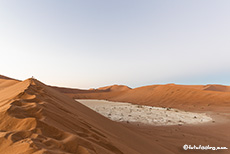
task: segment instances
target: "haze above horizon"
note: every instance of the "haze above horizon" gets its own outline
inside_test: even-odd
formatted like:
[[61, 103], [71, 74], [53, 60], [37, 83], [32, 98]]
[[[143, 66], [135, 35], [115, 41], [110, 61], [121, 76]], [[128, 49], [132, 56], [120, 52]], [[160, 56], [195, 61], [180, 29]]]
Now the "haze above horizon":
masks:
[[170, 83], [183, 84], [219, 84], [230, 85], [230, 36], [230, 10], [230, 1], [226, 0], [220, 1], [216, 0], [188, 1], [177, 0], [173, 1], [167, 0], [142, 0], [120, 0], [114, 1], [100, 0], [96, 1], [90, 0], [78, 1], [44, 0], [36, 1], [22, 0], [20, 1], [12, 0], [0, 2], [0, 49], [1, 53], [0, 68], [0, 74], [14, 78], [23, 80], [32, 76], [48, 84], [60, 86], [82, 88], [90, 88], [116, 84], [120, 84], [127, 85], [131, 87], [137, 87], [145, 85]]

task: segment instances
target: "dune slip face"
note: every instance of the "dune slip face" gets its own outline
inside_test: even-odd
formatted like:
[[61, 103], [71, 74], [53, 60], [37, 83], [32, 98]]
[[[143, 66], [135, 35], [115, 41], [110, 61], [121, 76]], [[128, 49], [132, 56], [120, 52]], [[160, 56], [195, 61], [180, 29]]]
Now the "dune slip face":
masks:
[[89, 109], [83, 105], [74, 101], [70, 98], [49, 87], [35, 79], [26, 79], [28, 80], [18, 82], [9, 86], [6, 86], [0, 90], [0, 154], [81, 154], [120, 154], [131, 153], [135, 154], [142, 153], [150, 153], [154, 150], [159, 153], [170, 153], [170, 151], [158, 145], [151, 144], [149, 140], [121, 125], [112, 121]]
[[[230, 91], [229, 93], [230, 86], [216, 85], [185, 85], [167, 84], [165, 85], [152, 85], [134, 88], [135, 89], [130, 89], [126, 88], [121, 90], [115, 86], [111, 88], [111, 85], [109, 90], [104, 91], [98, 90], [102, 88], [100, 88], [93, 90], [87, 90], [79, 92], [80, 91], [71, 91], [65, 90], [65, 94], [70, 97], [76, 99], [93, 99], [106, 100], [118, 102], [127, 102], [129, 103], [143, 105], [159, 107], [169, 107], [187, 111], [198, 112], [212, 111], [217, 112], [229, 112], [230, 104]], [[58, 91], [63, 91], [57, 88]], [[115, 91], [110, 89], [116, 89]]]
[[[83, 121], [78, 115], [73, 113], [69, 109], [71, 104], [64, 104], [65, 100], [56, 93], [38, 81], [33, 79], [29, 79], [1, 92], [1, 94], [6, 93], [6, 99], [1, 99], [0, 126], [0, 153], [42, 153], [56, 153], [54, 154], [63, 153], [98, 153], [98, 151], [114, 151], [114, 153], [122, 153], [121, 151], [108, 142], [104, 136], [95, 130], [88, 128], [92, 127]], [[14, 89], [14, 92], [10, 91]]]
[[93, 110], [114, 121], [132, 123], [142, 124], [149, 125], [161, 126], [162, 125], [170, 125], [199, 124], [208, 122], [212, 121], [212, 118], [203, 113], [186, 112], [184, 111], [170, 108], [166, 108], [156, 107], [141, 105], [137, 105], [129, 103], [107, 101], [105, 100], [95, 100], [85, 99], [81, 99], [76, 101], [80, 102]]

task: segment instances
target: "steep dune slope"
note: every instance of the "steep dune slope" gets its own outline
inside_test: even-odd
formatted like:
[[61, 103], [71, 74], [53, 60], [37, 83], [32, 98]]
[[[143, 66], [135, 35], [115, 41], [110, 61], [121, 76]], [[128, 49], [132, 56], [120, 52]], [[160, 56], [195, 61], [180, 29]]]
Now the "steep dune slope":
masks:
[[97, 89], [93, 89], [85, 90], [69, 88], [57, 87], [51, 86], [51, 87], [64, 94], [72, 98], [81, 99], [110, 99], [123, 94], [128, 91], [132, 89], [127, 86], [121, 85], [112, 85], [114, 86], [110, 86], [102, 87]]
[[130, 153], [134, 154], [143, 153], [149, 154], [153, 151], [157, 153], [170, 153], [170, 151], [166, 150], [156, 143], [145, 138], [118, 123], [109, 120], [68, 97], [34, 79], [29, 79], [22, 82], [17, 83], [7, 88], [0, 90], [0, 154], [28, 154], [33, 153], [40, 154], [49, 153], [53, 154], [66, 153], [78, 153], [80, 154], [95, 153], [101, 154], [112, 153], [120, 154], [125, 153]]
[[194, 108], [201, 109], [204, 107], [226, 107], [226, 106], [230, 107], [230, 93], [226, 92], [220, 92], [203, 90], [198, 88], [189, 87], [180, 85], [161, 85], [159, 86], [150, 86], [138, 88], [129, 91], [121, 95], [113, 97], [111, 100], [116, 101], [121, 101], [147, 105], [160, 106], [171, 107], [182, 108], [186, 107], [187, 108], [191, 107]]
[[230, 86], [218, 85], [208, 85], [204, 87], [204, 90], [213, 91], [226, 92], [230, 92]]
[[[229, 122], [230, 117], [229, 113], [230, 107], [230, 93], [226, 92], [209, 90], [205, 89], [208, 86], [198, 85], [181, 85], [169, 84], [167, 85], [159, 85], [147, 86], [119, 92], [100, 92], [80, 93], [70, 94], [75, 98], [105, 99], [114, 101], [123, 102], [130, 102], [136, 104], [144, 104], [153, 106], [168, 107], [172, 107], [177, 108], [188, 111], [204, 112], [211, 116], [215, 120], [211, 122], [213, 123], [202, 125], [194, 125], [182, 126], [178, 125], [165, 127], [166, 126], [152, 127], [140, 127], [133, 125], [127, 124], [127, 126], [132, 128], [133, 130], [137, 129], [136, 133], [139, 131], [143, 133], [142, 135], [151, 140], [156, 141], [167, 149], [169, 149], [175, 153], [201, 153], [199, 154], [208, 153], [206, 154], [215, 153], [224, 153], [228, 154], [230, 150], [220, 150], [216, 151], [208, 150], [190, 150], [184, 151], [182, 147], [186, 144], [191, 145], [208, 145], [218, 147], [230, 147], [229, 143], [230, 139], [229, 132], [230, 127]], [[155, 151], [151, 153], [159, 153]]]
[[14, 80], [10, 80], [0, 79], [0, 90], [13, 85], [19, 82], [19, 81]]
[[201, 110], [199, 109], [209, 108], [209, 109], [217, 107], [230, 107], [230, 94], [228, 91], [228, 86], [223, 87], [218, 85], [210, 85], [206, 86], [200, 85], [182, 85], [168, 84], [166, 85], [158, 85], [146, 86], [138, 88], [126, 90], [127, 91], [105, 92], [78, 93], [66, 94], [72, 97], [78, 99], [104, 99], [114, 101], [124, 102], [128, 102], [138, 104], [142, 104], [154, 106], [167, 107], [175, 107], [181, 109], [196, 109]]
[[127, 86], [121, 85], [111, 85], [113, 86], [109, 86], [98, 88], [98, 90], [111, 91], [109, 92], [116, 91], [124, 91], [132, 89], [131, 88]]
[[0, 75], [0, 79], [12, 80], [16, 80], [12, 78], [6, 76]]
[[1, 75], [0, 76], [0, 90], [6, 88], [4, 87], [8, 87], [17, 83], [21, 81], [17, 80]]

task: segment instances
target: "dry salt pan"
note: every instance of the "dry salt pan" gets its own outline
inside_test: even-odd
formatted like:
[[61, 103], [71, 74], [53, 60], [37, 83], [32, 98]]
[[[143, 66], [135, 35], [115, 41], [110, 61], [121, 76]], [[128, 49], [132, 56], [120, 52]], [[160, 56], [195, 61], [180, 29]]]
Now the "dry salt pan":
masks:
[[204, 113], [201, 113], [187, 112], [175, 109], [169, 108], [154, 107], [142, 105], [137, 105], [129, 103], [125, 103], [108, 101], [104, 100], [81, 99], [77, 100], [75, 100], [86, 106], [106, 117], [114, 121], [132, 123], [140, 123], [150, 125], [172, 125], [193, 124], [197, 124], [212, 121], [212, 118], [208, 116]]

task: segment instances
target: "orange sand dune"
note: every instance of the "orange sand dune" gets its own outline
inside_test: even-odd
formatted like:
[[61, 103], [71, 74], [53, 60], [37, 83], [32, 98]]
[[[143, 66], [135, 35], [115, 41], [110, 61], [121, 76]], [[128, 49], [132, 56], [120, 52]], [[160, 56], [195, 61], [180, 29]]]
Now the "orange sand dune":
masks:
[[[23, 81], [18, 81], [4, 78], [0, 80], [0, 154], [43, 154], [47, 153], [56, 154], [66, 154], [75, 153], [79, 154], [96, 153], [101, 154], [112, 153], [135, 154], [182, 153], [212, 153], [224, 153], [228, 154], [229, 150], [208, 151], [202, 150], [190, 150], [186, 151], [182, 148], [184, 144], [192, 145], [215, 146], [225, 146], [230, 148], [230, 136], [229, 132], [230, 126], [230, 116], [229, 111], [230, 93], [225, 89], [219, 89], [219, 85], [215, 85], [214, 90], [212, 85], [207, 85], [185, 86], [172, 84], [147, 86], [133, 89], [125, 88], [114, 88], [110, 87], [101, 89], [85, 90], [54, 87], [47, 86], [40, 82], [34, 79], [30, 79]], [[139, 126], [131, 124], [119, 123], [111, 121], [73, 100], [71, 98], [84, 98], [105, 99], [157, 106], [174, 107], [186, 110], [193, 110], [201, 112], [205, 112], [215, 120], [211, 123], [198, 125], [154, 126]]]
[[208, 109], [219, 107], [230, 107], [230, 93], [226, 92], [219, 92], [200, 89], [193, 88], [181, 85], [161, 85], [159, 86], [150, 86], [138, 88], [128, 91], [125, 93], [121, 95], [111, 98], [111, 100], [116, 101], [121, 101], [134, 103], [141, 104], [157, 106], [169, 107], [173, 107], [183, 109]]
[[19, 82], [19, 80], [17, 80], [4, 76], [0, 75], [0, 90], [15, 84]]
[[[6, 76], [0, 75], [0, 79], [13, 80], [17, 80]], [[18, 79], [17, 81], [19, 81]]]
[[115, 85], [113, 86], [109, 86], [103, 87], [96, 89], [93, 88], [88, 90], [76, 89], [72, 88], [68, 88], [53, 86], [49, 86], [52, 87], [54, 89], [55, 89], [62, 93], [69, 94], [87, 93], [91, 93], [106, 92], [122, 91], [123, 91], [131, 89], [131, 88], [128, 87], [123, 85]]
[[[210, 124], [196, 125], [170, 126], [164, 127], [166, 126], [153, 126], [141, 127], [129, 124], [125, 124], [133, 130], [138, 133], [142, 133], [142, 136], [156, 142], [175, 153], [201, 153], [199, 154], [207, 153], [205, 154], [219, 153], [228, 154], [230, 151], [230, 136], [229, 132], [230, 128], [230, 93], [225, 90], [221, 90], [217, 91], [212, 89], [206, 89], [212, 85], [203, 86], [205, 85], [182, 85], [169, 84], [165, 85], [155, 85], [142, 87], [133, 89], [129, 89], [124, 91], [89, 91], [85, 93], [64, 93], [73, 98], [79, 99], [83, 98], [94, 99], [105, 99], [113, 101], [126, 102], [130, 102], [136, 104], [144, 104], [152, 106], [168, 107], [172, 107], [184, 110], [198, 112], [206, 113], [211, 116], [215, 120]], [[190, 150], [186, 151], [182, 149], [184, 144], [200, 146], [198, 145], [208, 146], [226, 146], [229, 150], [211, 151], [213, 150]]]
[[[213, 90], [213, 85], [209, 85], [205, 86], [201, 85], [182, 85], [168, 84], [166, 85], [159, 85], [147, 86], [128, 90], [124, 91], [118, 91], [114, 92], [112, 91], [108, 91], [81, 93], [65, 93], [69, 96], [77, 99], [81, 98], [96, 99], [105, 99], [113, 101], [126, 102], [130, 102], [136, 104], [143, 104], [153, 106], [167, 107], [171, 107], [178, 108], [184, 110], [191, 110], [195, 112], [204, 112], [211, 116], [215, 120], [210, 124], [197, 125], [169, 126], [165, 127], [165, 126], [154, 127], [154, 126], [141, 127], [129, 124], [126, 126], [139, 133], [142, 133], [142, 136], [156, 142], [175, 153], [183, 153], [218, 154], [218, 153], [229, 154], [230, 153], [230, 136], [229, 132], [230, 128], [230, 93], [225, 89], [219, 89], [220, 85], [215, 85]], [[229, 148], [228, 150], [221, 150], [217, 151], [209, 150], [190, 150], [186, 151], [182, 148], [184, 144], [200, 146], [199, 145], [207, 146], [224, 147]]]
[[225, 92], [230, 92], [230, 86], [218, 85], [208, 85], [204, 87], [204, 90], [214, 91]]
[[127, 86], [121, 85], [112, 85], [114, 86], [109, 86], [98, 88], [98, 90], [102, 90], [111, 92], [114, 91], [124, 91], [132, 89], [131, 88]]
[[157, 143], [157, 141], [146, 138], [140, 132], [136, 132], [119, 123], [113, 122], [66, 96], [38, 81], [34, 79], [30, 79], [13, 84], [0, 90], [0, 154], [29, 154], [33, 153], [38, 154], [68, 154], [72, 153], [77, 154], [86, 154], [90, 153], [105, 154], [109, 153], [124, 154], [138, 154], [167, 153], [171, 153], [170, 149], [168, 149]]
[[182, 85], [169, 84], [165, 85], [156, 85], [140, 87], [141, 88], [130, 89], [123, 91], [107, 91], [91, 92], [87, 91], [84, 93], [66, 93], [67, 95], [76, 99], [82, 99], [80, 98], [87, 99], [85, 98], [92, 99], [104, 99], [113, 101], [126, 102], [155, 106], [166, 107], [175, 107], [180, 109], [193, 110], [193, 109], [198, 110], [202, 110], [207, 109], [209, 110], [218, 107], [218, 108], [225, 107], [230, 107], [230, 94], [228, 91], [230, 88], [229, 86], [213, 85], [209, 85], [205, 86], [201, 85]]
[[126, 86], [120, 86], [114, 85], [116, 86], [109, 86], [96, 89], [83, 90], [79, 89], [68, 88], [58, 87], [51, 87], [66, 95], [72, 98], [81, 99], [109, 99], [114, 97], [117, 96], [121, 95], [127, 91], [131, 90], [132, 89]]

